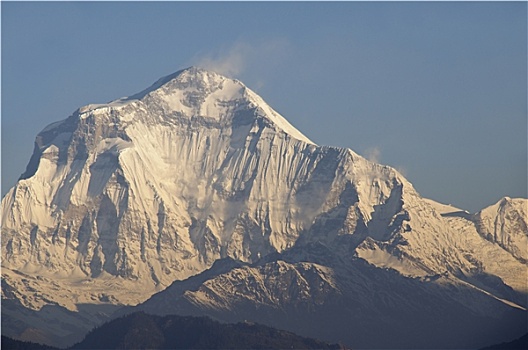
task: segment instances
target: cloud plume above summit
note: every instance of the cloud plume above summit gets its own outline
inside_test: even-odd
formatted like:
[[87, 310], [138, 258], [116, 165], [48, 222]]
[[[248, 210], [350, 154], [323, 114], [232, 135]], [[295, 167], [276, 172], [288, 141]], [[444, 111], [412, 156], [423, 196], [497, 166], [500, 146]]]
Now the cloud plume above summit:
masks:
[[237, 41], [230, 45], [225, 45], [215, 50], [209, 52], [197, 54], [192, 61], [192, 64], [221, 74], [233, 78], [238, 78], [243, 74], [249, 71], [261, 73], [260, 81], [267, 70], [271, 70], [286, 59], [292, 49], [291, 45], [286, 39], [271, 39], [255, 42]]
[[251, 54], [251, 49], [249, 45], [245, 43], [237, 43], [226, 49], [221, 49], [214, 53], [209, 53], [198, 58], [196, 62], [197, 66], [220, 73], [221, 74], [232, 77], [236, 77], [246, 68], [248, 60]]

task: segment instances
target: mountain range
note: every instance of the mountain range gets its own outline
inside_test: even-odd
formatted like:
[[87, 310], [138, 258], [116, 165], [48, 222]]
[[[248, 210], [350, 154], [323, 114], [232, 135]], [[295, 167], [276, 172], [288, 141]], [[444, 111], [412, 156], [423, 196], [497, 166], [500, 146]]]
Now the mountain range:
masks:
[[66, 347], [80, 340], [89, 330], [112, 318], [140, 310], [155, 314], [206, 315], [229, 323], [250, 320], [333, 342], [342, 342], [353, 348], [476, 348], [517, 338], [527, 330], [528, 258], [527, 199], [506, 197], [475, 214], [421, 197], [409, 181], [395, 169], [368, 160], [349, 149], [316, 145], [241, 82], [194, 66], [162, 78], [142, 92], [107, 103], [81, 107], [66, 119], [49, 125], [37, 135], [33, 154], [18, 183], [2, 198], [2, 333], [13, 338]]

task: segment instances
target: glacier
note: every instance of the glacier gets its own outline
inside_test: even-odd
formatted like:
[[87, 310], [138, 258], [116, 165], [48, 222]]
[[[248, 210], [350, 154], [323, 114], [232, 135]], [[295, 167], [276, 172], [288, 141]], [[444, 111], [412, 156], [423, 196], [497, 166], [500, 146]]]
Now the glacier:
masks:
[[[414, 330], [436, 321], [425, 314], [439, 310], [427, 305], [427, 296], [447, 312], [437, 320], [455, 319], [459, 310], [462, 319], [475, 324], [441, 345], [452, 347], [486, 345], [520, 335], [520, 328], [526, 330], [528, 237], [526, 199], [506, 198], [474, 215], [421, 197], [409, 181], [393, 168], [369, 161], [349, 149], [316, 145], [241, 82], [193, 66], [162, 78], [140, 93], [107, 103], [82, 106], [65, 120], [51, 124], [38, 134], [26, 171], [2, 200], [2, 331], [11, 337], [65, 346], [77, 340], [92, 327], [126, 310], [140, 308], [154, 312], [181, 312], [213, 315], [220, 319], [256, 319], [270, 324], [282, 316], [282, 327], [306, 333], [321, 329], [320, 337], [337, 342], [346, 334], [351, 344], [369, 347], [377, 323], [394, 345], [409, 347], [426, 346], [418, 331], [407, 334], [409, 341], [398, 340], [403, 330], [393, 325], [410, 319]], [[340, 312], [354, 320], [348, 327], [338, 322], [329, 332], [318, 319], [330, 321]], [[473, 343], [467, 340], [495, 326], [502, 332]], [[444, 337], [454, 326], [439, 326]]]

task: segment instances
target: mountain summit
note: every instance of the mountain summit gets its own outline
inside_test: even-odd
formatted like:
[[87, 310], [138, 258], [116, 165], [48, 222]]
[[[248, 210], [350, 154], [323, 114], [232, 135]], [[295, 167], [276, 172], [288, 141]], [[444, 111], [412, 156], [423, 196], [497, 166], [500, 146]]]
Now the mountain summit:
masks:
[[[25, 173], [2, 200], [2, 263], [3, 331], [16, 338], [65, 345], [73, 342], [120, 307], [140, 304], [155, 294], [143, 307], [154, 310], [209, 315], [236, 321], [241, 317], [266, 323], [283, 322], [282, 327], [305, 334], [319, 330], [322, 338], [335, 342], [346, 338], [358, 346], [426, 346], [428, 336], [439, 346], [479, 346], [505, 340], [498, 336], [485, 343], [469, 341], [484, 329], [496, 328], [503, 337], [520, 334], [519, 326], [526, 326], [526, 230], [526, 199], [507, 199], [499, 214], [492, 208], [475, 215], [444, 211], [446, 207], [421, 197], [407, 180], [395, 170], [369, 161], [348, 149], [315, 145], [241, 82], [193, 66], [166, 77], [140, 93], [108, 103], [81, 107], [65, 120], [49, 125], [36, 138], [34, 151]], [[424, 331], [419, 338], [421, 323], [435, 321], [425, 314], [444, 309], [437, 335]], [[460, 334], [440, 343], [455, 327], [443, 321], [455, 316], [471, 325], [461, 325]], [[350, 323], [324, 329], [321, 315], [332, 315], [333, 322], [348, 318]], [[387, 329], [387, 343], [380, 343], [373, 330]], [[508, 224], [498, 227], [489, 224], [496, 217]], [[416, 327], [392, 326], [410, 319]], [[400, 330], [409, 341], [395, 342]], [[438, 308], [425, 308], [429, 301]], [[371, 295], [377, 291], [386, 297]]]

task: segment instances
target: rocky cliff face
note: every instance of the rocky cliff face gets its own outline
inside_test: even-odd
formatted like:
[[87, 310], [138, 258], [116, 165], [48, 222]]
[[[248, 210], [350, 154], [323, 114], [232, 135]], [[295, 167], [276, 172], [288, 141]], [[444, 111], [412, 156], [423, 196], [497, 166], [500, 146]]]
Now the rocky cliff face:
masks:
[[[49, 125], [37, 136], [34, 153], [18, 184], [2, 199], [2, 239], [3, 297], [13, 311], [3, 314], [22, 322], [9, 328], [10, 335], [19, 336], [28, 329], [46, 329], [50, 327], [17, 315], [19, 306], [36, 313], [46, 307], [86, 318], [75, 326], [88, 329], [102, 317], [101, 308], [138, 304], [173, 283], [205, 271], [221, 258], [254, 265], [265, 282], [258, 297], [281, 304], [284, 298], [303, 299], [289, 289], [321, 301], [340, 290], [330, 277], [337, 263], [312, 265], [318, 259], [350, 263], [350, 259], [360, 260], [378, 269], [389, 269], [404, 277], [431, 281], [447, 275], [443, 283], [467, 283], [514, 306], [524, 308], [522, 296], [528, 289], [520, 276], [526, 272], [526, 201], [515, 199], [515, 205], [501, 205], [500, 219], [491, 219], [486, 209], [475, 216], [476, 225], [466, 218], [444, 214], [437, 203], [422, 199], [409, 182], [392, 168], [373, 163], [350, 150], [315, 145], [242, 83], [198, 68], [189, 68], [159, 80], [143, 92], [105, 104], [85, 106], [63, 121]], [[266, 266], [285, 254], [295, 255], [287, 265]], [[324, 247], [328, 253], [323, 259], [308, 253], [314, 245]], [[275, 269], [291, 272], [277, 280], [270, 277]], [[210, 291], [223, 286], [227, 278], [211, 281]], [[287, 290], [265, 296], [269, 284]], [[319, 293], [309, 285], [314, 283], [324, 286]]]

